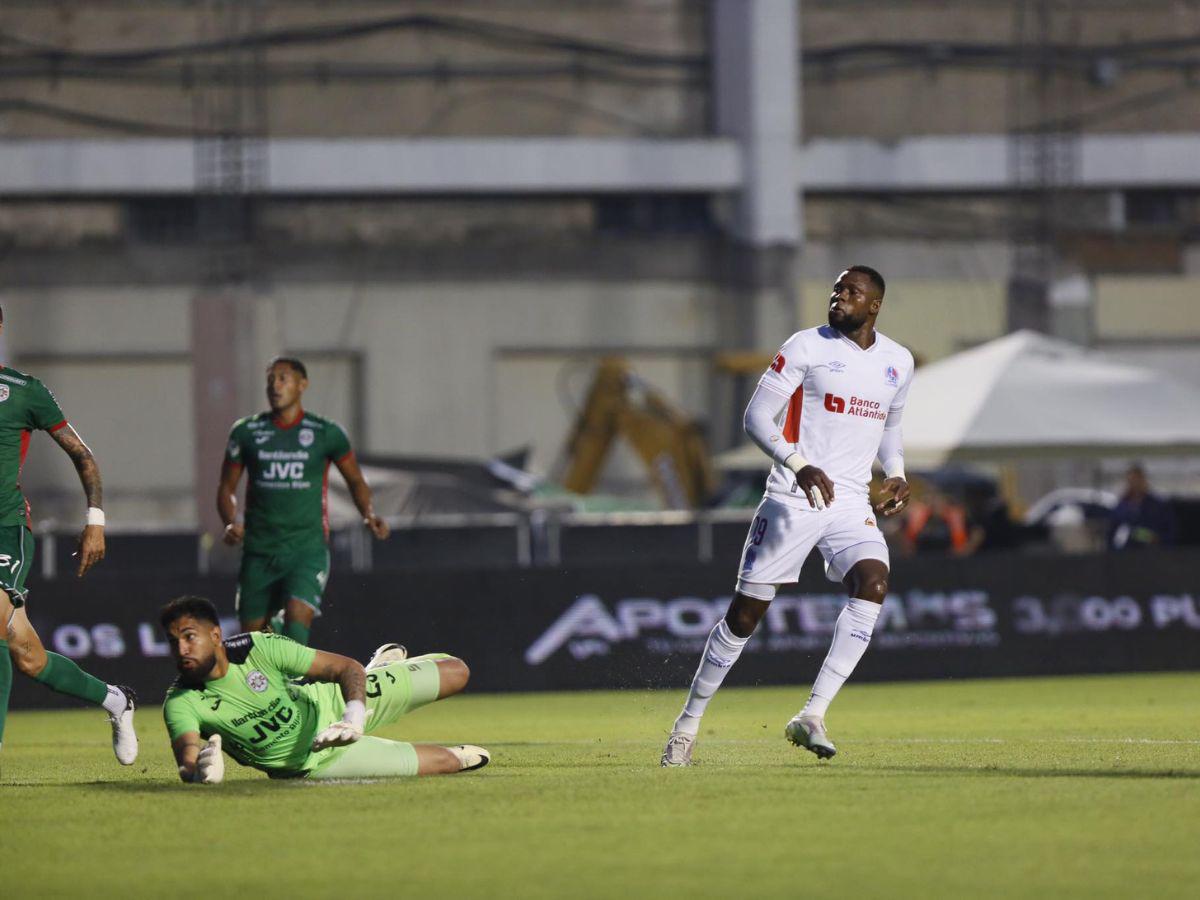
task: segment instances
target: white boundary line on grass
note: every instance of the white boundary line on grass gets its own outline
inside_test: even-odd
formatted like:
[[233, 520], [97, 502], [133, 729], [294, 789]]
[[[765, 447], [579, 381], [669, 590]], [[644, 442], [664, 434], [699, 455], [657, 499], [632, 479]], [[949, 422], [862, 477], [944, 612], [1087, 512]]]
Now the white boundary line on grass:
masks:
[[[1154, 745], [1176, 745], [1187, 746], [1200, 745], [1200, 739], [1097, 738], [1082, 737], [1048, 738], [917, 738], [871, 739], [846, 740], [858, 745], [883, 744], [943, 744], [947, 745], [1053, 743], [1084, 744]], [[640, 745], [648, 743], [650, 739], [626, 740], [577, 739], [571, 740], [532, 742], [537, 745], [584, 745], [600, 747], [618, 745]], [[702, 739], [702, 743], [709, 745], [746, 745], [776, 743], [774, 738], [753, 739]], [[505, 741], [496, 741], [496, 745], [503, 745]], [[519, 741], [507, 743], [523, 744]]]
[[1200, 745], [1200, 740], [1182, 739], [1111, 738], [1066, 737], [1064, 738], [1011, 738], [1007, 739], [995, 738], [964, 739], [946, 738], [901, 738], [885, 740], [873, 739], [855, 741], [862, 744], [880, 743], [937, 744], [999, 744], [1022, 743], [1055, 743], [1153, 745]]

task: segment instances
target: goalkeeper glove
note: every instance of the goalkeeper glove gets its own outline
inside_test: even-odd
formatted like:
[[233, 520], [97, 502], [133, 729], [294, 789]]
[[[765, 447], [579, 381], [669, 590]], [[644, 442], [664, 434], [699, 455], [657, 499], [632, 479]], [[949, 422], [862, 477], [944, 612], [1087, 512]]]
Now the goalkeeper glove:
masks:
[[359, 700], [351, 700], [346, 703], [345, 711], [341, 720], [330, 725], [317, 735], [312, 746], [313, 750], [322, 750], [330, 747], [345, 746], [355, 742], [362, 737], [365, 720], [365, 704]]
[[223, 782], [224, 772], [224, 761], [222, 753], [220, 735], [212, 735], [198, 755], [195, 773], [193, 777], [193, 782], [207, 784], [217, 784]]

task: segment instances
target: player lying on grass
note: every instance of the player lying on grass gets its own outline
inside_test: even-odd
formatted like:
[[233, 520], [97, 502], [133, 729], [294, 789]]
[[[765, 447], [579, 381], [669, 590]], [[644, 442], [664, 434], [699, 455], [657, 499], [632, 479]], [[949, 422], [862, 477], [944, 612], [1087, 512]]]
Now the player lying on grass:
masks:
[[[240, 764], [258, 769], [273, 778], [356, 778], [446, 774], [480, 768], [490, 762], [489, 752], [469, 744], [453, 747], [406, 743], [369, 736], [371, 732], [415, 709], [463, 690], [470, 674], [464, 661], [445, 654], [430, 654], [410, 659], [399, 645], [382, 646], [368, 664], [369, 671], [350, 658], [309, 648], [281, 635], [248, 632], [223, 641], [215, 606], [205, 598], [186, 596], [170, 601], [161, 612], [161, 621], [180, 675], [167, 694], [163, 712], [181, 777], [186, 782], [218, 784], [225, 776], [222, 749]], [[315, 683], [297, 684], [292, 680], [302, 677]]]

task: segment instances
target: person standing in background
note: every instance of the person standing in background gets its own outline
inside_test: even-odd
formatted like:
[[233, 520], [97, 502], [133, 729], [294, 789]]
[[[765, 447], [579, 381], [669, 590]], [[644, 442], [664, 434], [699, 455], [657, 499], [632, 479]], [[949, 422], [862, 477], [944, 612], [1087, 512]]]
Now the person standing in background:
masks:
[[[366, 527], [380, 540], [389, 537], [389, 525], [374, 512], [371, 492], [358, 465], [345, 430], [335, 421], [304, 411], [301, 400], [308, 383], [306, 367], [298, 358], [278, 357], [268, 366], [266, 392], [270, 410], [238, 420], [233, 426], [221, 470], [217, 494], [217, 509], [225, 526], [224, 543], [244, 546], [235, 605], [243, 631], [263, 631], [276, 613], [283, 612], [283, 634], [302, 644], [307, 644], [313, 621], [319, 610], [330, 567], [327, 503], [328, 469], [331, 462], [343, 476]], [[244, 470], [248, 479], [244, 524], [238, 521], [236, 491]]]

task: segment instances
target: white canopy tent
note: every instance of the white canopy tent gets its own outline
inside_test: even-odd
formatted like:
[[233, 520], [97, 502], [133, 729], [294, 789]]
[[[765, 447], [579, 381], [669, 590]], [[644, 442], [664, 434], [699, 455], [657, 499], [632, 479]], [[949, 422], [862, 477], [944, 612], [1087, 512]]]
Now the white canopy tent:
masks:
[[[1155, 371], [1114, 362], [1099, 353], [1028, 331], [1019, 331], [918, 369], [911, 389], [903, 420], [906, 461], [910, 468], [931, 468], [950, 462], [1023, 459], [1193, 453], [1200, 450], [1200, 398], [1193, 389]], [[721, 456], [721, 468], [747, 468], [753, 453], [768, 463], [759, 449], [751, 444]]]
[[910, 465], [937, 465], [950, 461], [1059, 457], [1092, 458], [1104, 456], [1190, 453], [1200, 449], [1200, 400], [1193, 389], [1153, 370], [1120, 364], [1099, 353], [1029, 331], [1019, 331], [917, 370], [904, 416], [906, 458]]

